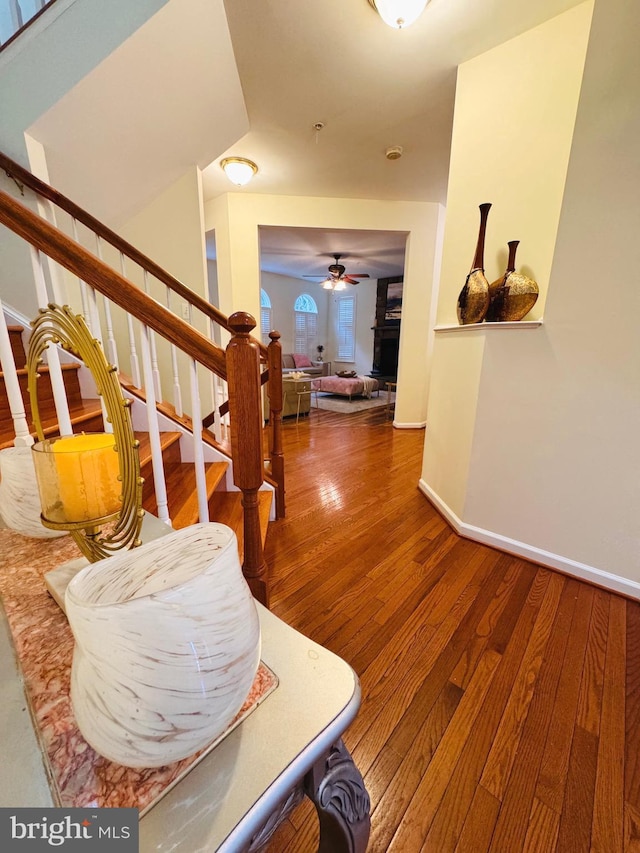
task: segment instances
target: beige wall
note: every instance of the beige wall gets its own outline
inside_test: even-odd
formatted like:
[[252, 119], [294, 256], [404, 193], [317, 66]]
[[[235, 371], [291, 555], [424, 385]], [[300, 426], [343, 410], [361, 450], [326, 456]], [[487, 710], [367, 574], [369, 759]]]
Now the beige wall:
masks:
[[[346, 295], [355, 295], [356, 301], [356, 327], [355, 332], [356, 342], [355, 361], [352, 365], [342, 364], [337, 369], [355, 369], [358, 374], [366, 375], [370, 373], [373, 365], [373, 348], [374, 344], [373, 327], [375, 316], [377, 289], [377, 279], [360, 280], [358, 285], [346, 291]], [[335, 334], [337, 330], [337, 294], [330, 294], [331, 296], [334, 337], [332, 349], [332, 357], [335, 361], [336, 343]]]
[[478, 232], [480, 203], [491, 202], [485, 249], [485, 272], [491, 282], [505, 271], [509, 240], [519, 240], [517, 268], [537, 281], [542, 293], [527, 319], [543, 316], [583, 70], [592, 2], [588, 2], [460, 66], [458, 70], [447, 204], [447, 214], [437, 323], [457, 323], [456, 310], [457, 298], [472, 264]]
[[[197, 294], [208, 300], [208, 281], [202, 213], [201, 172], [193, 166], [178, 180], [144, 209], [122, 226], [120, 232], [123, 237]], [[172, 374], [170, 345], [157, 336], [163, 383], [163, 399], [172, 401]], [[180, 363], [180, 377], [185, 411], [190, 412], [188, 360], [184, 357]], [[150, 294], [166, 306], [166, 287], [150, 279]], [[211, 403], [208, 381], [204, 377], [199, 386], [206, 414]], [[197, 311], [192, 313], [192, 325], [209, 337], [208, 325]], [[182, 317], [186, 302], [171, 295], [171, 309]], [[126, 336], [123, 322], [119, 326], [119, 352], [127, 352]], [[145, 286], [139, 274], [131, 265], [127, 267], [127, 277], [141, 286]]]
[[292, 277], [266, 272], [261, 272], [261, 285], [269, 295], [271, 302], [271, 327], [281, 333], [282, 352], [289, 353], [294, 351], [295, 330], [294, 325], [294, 307], [296, 299], [303, 293], [308, 293], [315, 301], [318, 308], [318, 335], [314, 346], [311, 351], [307, 353], [314, 360], [317, 356], [315, 345], [322, 344], [327, 350], [329, 320], [329, 301], [327, 292], [318, 287], [315, 283]]
[[258, 315], [260, 278], [258, 229], [260, 225], [267, 225], [374, 230], [396, 230], [408, 233], [403, 300], [403, 316], [396, 411], [396, 424], [402, 426], [419, 426], [425, 424], [428, 381], [429, 313], [432, 299], [434, 270], [437, 260], [438, 225], [441, 208], [438, 204], [344, 199], [270, 196], [239, 192], [220, 197], [205, 205], [206, 230], [215, 230], [220, 302], [220, 308], [228, 314], [241, 309]]
[[[639, 264], [637, 188], [640, 184], [637, 142], [640, 129], [637, 89], [640, 67], [635, 35], [640, 28], [640, 8], [623, 0], [596, 0], [544, 314], [544, 325], [538, 329], [502, 329], [441, 333], [436, 342], [437, 352], [425, 449], [422, 486], [458, 524], [463, 533], [632, 595], [640, 595], [640, 452], [637, 438], [640, 425], [640, 345], [636, 327], [640, 298], [635, 274]], [[553, 46], [553, 35], [565, 31], [564, 45], [575, 45], [575, 61], [580, 62], [579, 42], [589, 33], [590, 2], [544, 25]], [[512, 184], [510, 172], [494, 169], [495, 186], [510, 186], [514, 199], [528, 193], [527, 186]], [[549, 76], [550, 99], [561, 95], [555, 72]], [[572, 40], [566, 37], [566, 22], [572, 20], [576, 29]], [[484, 92], [488, 112], [494, 112], [499, 106]], [[546, 140], [534, 137], [532, 147], [546, 147]], [[449, 219], [456, 221], [458, 208], [449, 208]], [[547, 50], [544, 64], [556, 69]], [[459, 404], [453, 408], [448, 401], [453, 394]], [[474, 80], [467, 75], [464, 86], [474, 86]], [[513, 69], [505, 67], [505, 77], [513, 77]], [[477, 341], [468, 352], [467, 340]], [[456, 288], [449, 285], [448, 301]], [[465, 463], [455, 466], [460, 453]], [[451, 182], [459, 180], [452, 168]]]

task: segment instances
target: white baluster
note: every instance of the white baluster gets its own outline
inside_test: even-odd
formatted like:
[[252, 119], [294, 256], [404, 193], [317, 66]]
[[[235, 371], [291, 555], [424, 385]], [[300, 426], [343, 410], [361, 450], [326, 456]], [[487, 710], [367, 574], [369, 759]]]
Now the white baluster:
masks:
[[[171, 347], [171, 353], [173, 380], [173, 391], [174, 407], [177, 415], [182, 416], [183, 412], [180, 380], [179, 376], [177, 347], [172, 342]], [[166, 286], [166, 300], [167, 308], [171, 310], [170, 298], [171, 292], [170, 288]]]
[[162, 455], [159, 426], [154, 389], [149, 331], [145, 325], [141, 325], [141, 343], [146, 402], [147, 420], [152, 458], [152, 462], [158, 518], [170, 526], [171, 522], [169, 516], [167, 494]]
[[[78, 281], [82, 305], [82, 313], [86, 323], [91, 329], [91, 323], [90, 310], [88, 296], [88, 288], [84, 281], [78, 276]], [[78, 236], [77, 220], [72, 216], [72, 231], [74, 242], [79, 243]]]
[[[218, 382], [220, 399], [224, 400], [228, 399], [229, 394], [228, 389], [228, 383], [221, 378], [218, 378]], [[227, 437], [230, 424], [230, 417], [228, 411], [221, 419], [221, 433], [224, 439]]]
[[15, 433], [14, 445], [17, 447], [22, 446], [30, 446], [35, 442], [29, 431], [23, 398], [18, 378], [8, 330], [1, 300], [0, 302], [0, 364], [2, 371]]
[[[70, 435], [73, 433], [66, 394], [57, 346], [50, 343], [47, 346], [47, 360], [58, 424], [61, 435]], [[50, 301], [48, 297], [40, 252], [34, 247], [30, 247], [30, 251], [36, 289], [37, 302], [40, 308], [46, 308]]]
[[[163, 399], [161, 388], [160, 374], [158, 366], [155, 334], [153, 330], [149, 330], [149, 336], [153, 374], [154, 388], [157, 401], [162, 401]], [[144, 289], [148, 296], [149, 294], [148, 275], [146, 268], [144, 271]]]
[[[130, 365], [131, 377], [135, 388], [141, 388], [142, 384], [134, 329], [133, 319], [130, 313], [126, 312], [128, 332]], [[124, 253], [120, 251], [120, 263], [122, 276], [126, 279], [125, 257]]]
[[[219, 409], [220, 405], [220, 381], [216, 374], [210, 371], [211, 393], [213, 404], [213, 412], [214, 420], [212, 426], [212, 431], [214, 436], [217, 441], [222, 441], [222, 436], [221, 421]], [[214, 333], [215, 335], [215, 324], [213, 320], [210, 320], [210, 339], [215, 342]]]
[[[102, 337], [100, 319], [96, 292], [79, 277], [78, 277], [83, 309], [83, 318], [93, 337], [102, 345]], [[104, 400], [100, 397], [102, 416], [104, 431], [108, 433], [113, 433], [113, 426], [108, 419], [108, 415]], [[77, 223], [76, 219], [72, 217], [72, 229], [75, 242], [79, 244]]]
[[196, 489], [198, 499], [199, 519], [201, 523], [209, 521], [209, 513], [202, 433], [203, 429], [197, 371], [197, 362], [191, 358], [190, 372], [192, 415], [193, 443]]
[[[105, 323], [107, 332], [107, 347], [106, 354], [111, 364], [117, 367], [119, 366], [119, 362], [116, 342], [113, 330], [113, 325], [110, 304], [109, 300], [103, 296], [103, 307], [105, 319]], [[96, 245], [98, 258], [103, 261], [101, 238], [96, 234]]]
[[[53, 261], [46, 255], [42, 255], [42, 262], [46, 265], [49, 275], [49, 280], [51, 285], [52, 301], [57, 305], [61, 306], [67, 303], [66, 291], [58, 264]], [[56, 214], [56, 208], [51, 201], [39, 196], [37, 198], [37, 205], [38, 213], [47, 221], [58, 229], [58, 224]]]

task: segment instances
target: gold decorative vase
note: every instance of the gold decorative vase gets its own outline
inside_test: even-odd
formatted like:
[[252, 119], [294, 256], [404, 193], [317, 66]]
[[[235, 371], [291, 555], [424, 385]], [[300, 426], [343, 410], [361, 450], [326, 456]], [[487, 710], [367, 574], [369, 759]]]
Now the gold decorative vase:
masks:
[[487, 221], [491, 203], [484, 203], [479, 206], [480, 212], [480, 225], [476, 249], [471, 269], [464, 286], [459, 295], [457, 305], [459, 322], [463, 325], [480, 323], [484, 320], [490, 304], [489, 285], [484, 273], [484, 245]]
[[527, 315], [537, 300], [539, 293], [538, 284], [530, 278], [520, 273], [515, 272], [515, 257], [519, 241], [510, 241], [508, 245], [509, 249], [509, 256], [506, 270], [503, 276], [489, 285], [490, 305], [485, 319], [490, 322], [520, 321]]

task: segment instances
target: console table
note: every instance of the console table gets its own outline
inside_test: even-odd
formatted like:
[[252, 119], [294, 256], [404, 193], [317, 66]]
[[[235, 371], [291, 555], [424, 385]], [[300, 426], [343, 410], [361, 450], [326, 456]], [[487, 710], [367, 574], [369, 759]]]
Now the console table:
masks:
[[[315, 804], [320, 820], [320, 853], [365, 853], [369, 834], [369, 799], [361, 776], [340, 738], [356, 715], [361, 700], [357, 676], [346, 662], [292, 629], [258, 603], [262, 634], [262, 659], [279, 677], [279, 687], [199, 764], [140, 819], [140, 851], [176, 850], [188, 853], [198, 850], [225, 853], [256, 853], [267, 848], [270, 837], [287, 814], [307, 795]], [[3, 733], [3, 760], [0, 764], [0, 806], [54, 806], [24, 696], [3, 612], [0, 616], [0, 729]]]

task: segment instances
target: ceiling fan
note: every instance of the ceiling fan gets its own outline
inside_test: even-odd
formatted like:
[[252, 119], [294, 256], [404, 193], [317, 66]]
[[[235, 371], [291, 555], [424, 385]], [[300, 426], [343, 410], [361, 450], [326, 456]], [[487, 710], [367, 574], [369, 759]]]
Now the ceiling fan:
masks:
[[302, 277], [312, 279], [321, 279], [320, 284], [326, 289], [345, 289], [345, 282], [354, 285], [358, 284], [357, 279], [364, 278], [370, 278], [369, 274], [364, 273], [360, 274], [346, 274], [346, 269], [344, 265], [339, 263], [341, 257], [344, 257], [339, 254], [333, 255], [335, 263], [328, 266], [328, 276], [308, 275]]

